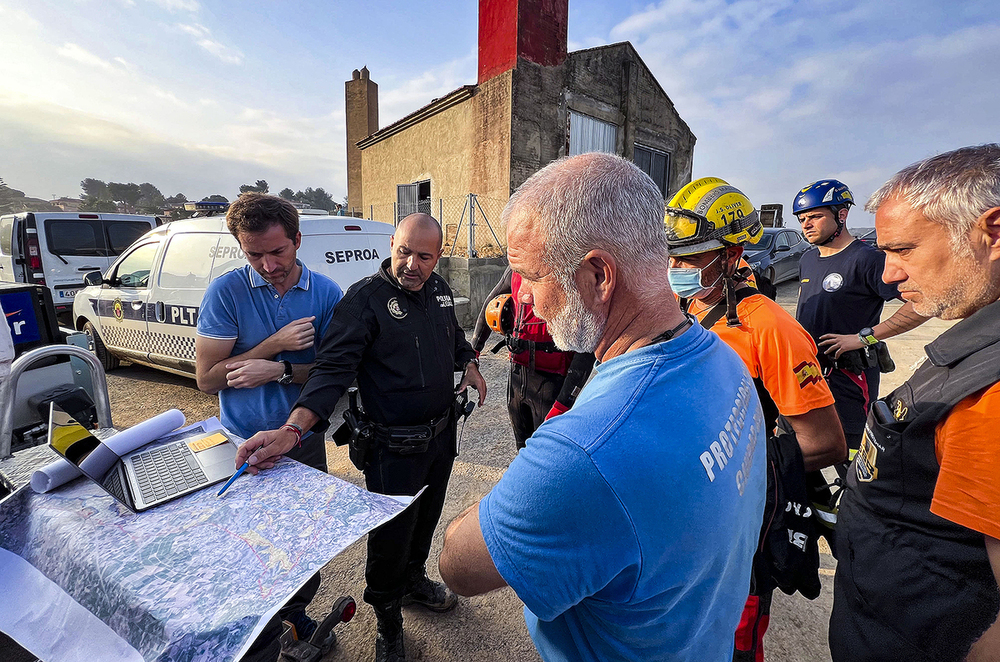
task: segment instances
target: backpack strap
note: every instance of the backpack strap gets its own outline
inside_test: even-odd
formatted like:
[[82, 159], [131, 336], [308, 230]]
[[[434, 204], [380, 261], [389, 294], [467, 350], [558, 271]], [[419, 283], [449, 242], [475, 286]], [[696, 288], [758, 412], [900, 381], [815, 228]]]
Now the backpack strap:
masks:
[[[727, 302], [724, 297], [720, 302], [718, 302], [700, 322], [704, 329], [710, 329], [726, 314], [727, 308]], [[743, 300], [760, 292], [757, 289], [751, 286], [736, 290], [735, 299], [737, 304]]]

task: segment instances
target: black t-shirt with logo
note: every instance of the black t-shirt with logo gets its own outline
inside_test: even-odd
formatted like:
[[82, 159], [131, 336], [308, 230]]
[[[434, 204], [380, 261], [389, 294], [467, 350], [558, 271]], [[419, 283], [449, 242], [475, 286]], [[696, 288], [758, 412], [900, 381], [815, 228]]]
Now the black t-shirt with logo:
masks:
[[897, 286], [884, 283], [882, 277], [885, 261], [885, 254], [857, 239], [840, 251], [830, 257], [820, 257], [818, 248], [804, 252], [799, 263], [800, 277], [800, 290], [795, 317], [818, 343], [820, 336], [828, 333], [843, 334], [857, 334], [861, 329], [878, 325], [885, 302], [899, 297]]
[[[820, 257], [818, 249], [810, 249], [803, 254], [800, 261], [800, 291], [796, 313], [796, 318], [818, 343], [820, 336], [828, 333], [843, 334], [857, 334], [862, 328], [873, 327], [879, 323], [884, 302], [899, 297], [896, 285], [887, 285], [881, 280], [885, 261], [885, 254], [860, 241], [854, 241], [841, 251], [829, 257]], [[836, 407], [850, 448], [857, 449], [864, 427], [868, 403], [878, 397], [880, 379], [879, 368], [870, 368], [864, 371], [870, 396], [866, 399], [862, 391], [844, 372], [834, 370], [827, 379], [836, 401]]]

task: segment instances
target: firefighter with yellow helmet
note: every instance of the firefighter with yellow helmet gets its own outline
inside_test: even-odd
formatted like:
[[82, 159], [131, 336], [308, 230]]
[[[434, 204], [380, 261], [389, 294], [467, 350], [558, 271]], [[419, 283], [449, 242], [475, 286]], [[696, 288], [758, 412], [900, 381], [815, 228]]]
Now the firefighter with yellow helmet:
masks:
[[713, 330], [742, 358], [753, 378], [761, 401], [768, 432], [769, 486], [760, 546], [754, 560], [751, 590], [736, 635], [735, 661], [763, 659], [762, 640], [767, 627], [772, 593], [776, 586], [814, 598], [819, 593], [817, 539], [808, 508], [805, 474], [844, 460], [848, 451], [830, 389], [820, 372], [815, 341], [788, 312], [746, 282], [752, 271], [741, 261], [744, 243], [756, 243], [764, 232], [756, 209], [744, 193], [720, 178], [708, 177], [693, 181], [678, 192], [667, 205], [665, 219], [670, 255], [669, 277], [673, 290], [682, 299], [682, 308], [696, 317], [704, 327]]
[[508, 407], [517, 449], [523, 448], [527, 439], [542, 422], [569, 409], [589, 377], [595, 360], [593, 354], [581, 354], [563, 351], [556, 346], [548, 332], [545, 321], [534, 314], [531, 305], [519, 302], [520, 276], [508, 268], [487, 298], [474, 330], [472, 344], [478, 355], [484, 348], [492, 330], [505, 338], [493, 348], [494, 354], [505, 346], [509, 350], [510, 370], [508, 385]]

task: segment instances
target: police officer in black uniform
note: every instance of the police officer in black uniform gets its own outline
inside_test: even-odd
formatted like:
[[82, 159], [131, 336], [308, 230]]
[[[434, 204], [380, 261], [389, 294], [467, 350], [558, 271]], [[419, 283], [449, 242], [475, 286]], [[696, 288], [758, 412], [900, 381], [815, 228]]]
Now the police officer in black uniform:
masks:
[[442, 584], [428, 579], [424, 567], [443, 504], [456, 451], [455, 398], [455, 371], [465, 371], [458, 390], [473, 386], [484, 403], [486, 388], [475, 354], [455, 316], [452, 291], [433, 270], [442, 253], [442, 231], [437, 221], [427, 214], [414, 214], [402, 219], [391, 241], [392, 254], [377, 273], [354, 284], [338, 304], [311, 371], [287, 423], [278, 430], [257, 433], [241, 447], [236, 464], [250, 460], [252, 473], [273, 466], [273, 459], [295, 446], [303, 430], [323, 431], [339, 399], [357, 377], [366, 422], [370, 424], [372, 443], [359, 463], [364, 467], [367, 487], [377, 493], [414, 495], [426, 484], [426, 491], [404, 512], [369, 535], [365, 598], [377, 614], [376, 661], [404, 661], [401, 605], [417, 603], [437, 612], [453, 609], [458, 599]]

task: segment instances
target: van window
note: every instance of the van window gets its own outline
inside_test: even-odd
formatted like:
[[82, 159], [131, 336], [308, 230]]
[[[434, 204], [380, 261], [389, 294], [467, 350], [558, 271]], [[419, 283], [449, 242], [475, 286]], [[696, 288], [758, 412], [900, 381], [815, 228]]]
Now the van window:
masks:
[[48, 219], [44, 222], [48, 251], [57, 255], [94, 256], [117, 256], [151, 228], [149, 223], [138, 221], [105, 221], [94, 219]]
[[226, 233], [220, 236], [219, 244], [215, 252], [215, 260], [213, 264], [212, 273], [213, 279], [218, 277], [232, 270], [241, 268], [247, 264], [245, 257], [238, 242], [230, 233]]
[[213, 234], [195, 233], [193, 234], [177, 234], [171, 238], [164, 255], [158, 280], [158, 285], [163, 288], [178, 289], [204, 289], [208, 284], [216, 245], [219, 237]]
[[12, 247], [13, 227], [14, 216], [0, 217], [0, 253], [7, 255], [13, 255]]
[[159, 242], [153, 242], [139, 246], [124, 257], [115, 270], [115, 277], [118, 281], [121, 288], [144, 288], [148, 286], [149, 275], [159, 246]]
[[150, 230], [150, 224], [145, 222], [125, 221], [116, 221], [111, 220], [104, 221], [106, 229], [108, 244], [110, 255], [116, 256], [121, 254], [125, 249]]
[[108, 255], [100, 220], [71, 219], [47, 219], [44, 223], [48, 250], [52, 253], [58, 255], [93, 256], [104, 256]]

